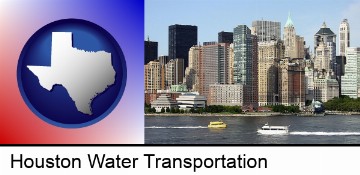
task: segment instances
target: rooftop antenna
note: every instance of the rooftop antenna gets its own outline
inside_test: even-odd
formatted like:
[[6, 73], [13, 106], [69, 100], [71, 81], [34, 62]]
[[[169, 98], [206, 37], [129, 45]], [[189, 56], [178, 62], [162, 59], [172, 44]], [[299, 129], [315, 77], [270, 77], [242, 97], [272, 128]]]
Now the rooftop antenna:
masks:
[[149, 39], [149, 34], [147, 37], [147, 41], [151, 41]]
[[322, 28], [327, 28], [326, 22], [326, 18], [324, 17], [323, 23], [321, 27]]

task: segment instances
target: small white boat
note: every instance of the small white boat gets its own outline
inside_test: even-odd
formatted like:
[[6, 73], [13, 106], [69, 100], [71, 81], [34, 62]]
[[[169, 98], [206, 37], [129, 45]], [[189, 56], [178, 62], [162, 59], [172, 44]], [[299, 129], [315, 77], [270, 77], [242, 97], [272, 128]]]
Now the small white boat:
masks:
[[289, 126], [271, 126], [266, 123], [265, 125], [257, 130], [258, 133], [263, 134], [275, 135], [280, 134], [278, 135], [283, 134], [288, 134], [289, 131], [288, 130]]

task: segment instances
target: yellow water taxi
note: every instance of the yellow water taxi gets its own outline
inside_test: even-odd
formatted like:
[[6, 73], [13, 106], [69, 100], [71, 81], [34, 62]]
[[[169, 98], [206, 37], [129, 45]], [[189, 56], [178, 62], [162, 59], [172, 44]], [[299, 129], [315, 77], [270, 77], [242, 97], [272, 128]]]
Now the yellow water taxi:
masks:
[[210, 122], [209, 126], [208, 124], [208, 128], [226, 128], [227, 127], [227, 123], [226, 125], [223, 121], [219, 120], [221, 121], [219, 121]]

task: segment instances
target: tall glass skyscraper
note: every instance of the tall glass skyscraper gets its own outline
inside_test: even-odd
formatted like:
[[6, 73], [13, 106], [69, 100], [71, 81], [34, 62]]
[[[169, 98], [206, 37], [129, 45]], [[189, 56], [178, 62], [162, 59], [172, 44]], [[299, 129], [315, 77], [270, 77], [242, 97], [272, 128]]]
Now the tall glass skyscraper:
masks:
[[252, 45], [251, 30], [245, 25], [240, 25], [234, 28], [234, 70], [233, 74], [234, 78], [234, 82], [235, 84], [240, 83], [247, 85], [251, 85], [252, 83]]
[[188, 54], [189, 50], [192, 46], [197, 45], [197, 26], [174, 24], [176, 25], [173, 25], [169, 26], [169, 59], [173, 59], [180, 58], [184, 59], [184, 64], [185, 68], [188, 67]]
[[256, 54], [253, 48], [253, 43], [254, 44], [253, 40], [256, 39], [251, 34], [251, 30], [245, 25], [239, 25], [234, 28], [234, 50], [233, 73], [233, 80], [234, 84], [243, 84], [244, 86], [243, 90], [244, 98], [244, 105], [255, 104], [257, 103], [257, 94], [252, 93], [254, 89], [253, 88], [257, 81], [254, 77], [257, 76], [253, 64], [254, 64], [253, 59], [254, 59], [253, 54]]

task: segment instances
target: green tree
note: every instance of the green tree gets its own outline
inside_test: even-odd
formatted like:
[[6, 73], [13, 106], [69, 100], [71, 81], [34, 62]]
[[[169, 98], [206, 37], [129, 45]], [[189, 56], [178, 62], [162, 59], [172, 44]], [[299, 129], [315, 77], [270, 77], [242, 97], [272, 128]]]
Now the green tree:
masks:
[[151, 113], [155, 113], [156, 111], [156, 110], [153, 106], [151, 109]]
[[179, 113], [180, 111], [178, 107], [175, 108], [175, 113]]
[[170, 110], [171, 113], [175, 113], [175, 108], [173, 107], [171, 107]]
[[204, 109], [202, 108], [198, 108], [198, 113], [202, 114], [204, 111]]
[[168, 113], [170, 112], [170, 108], [168, 106], [165, 111]]
[[153, 113], [151, 108], [147, 107], [145, 109], [145, 113]]
[[165, 109], [163, 108], [161, 108], [161, 113], [164, 113], [165, 111]]
[[151, 105], [150, 104], [146, 104], [145, 102], [144, 107], [148, 107], [151, 108]]
[[195, 113], [195, 109], [194, 108], [190, 108], [189, 112], [191, 113]]
[[360, 98], [354, 99], [347, 96], [339, 96], [341, 97], [336, 97], [324, 103], [325, 108], [326, 110], [341, 111], [360, 111]]

